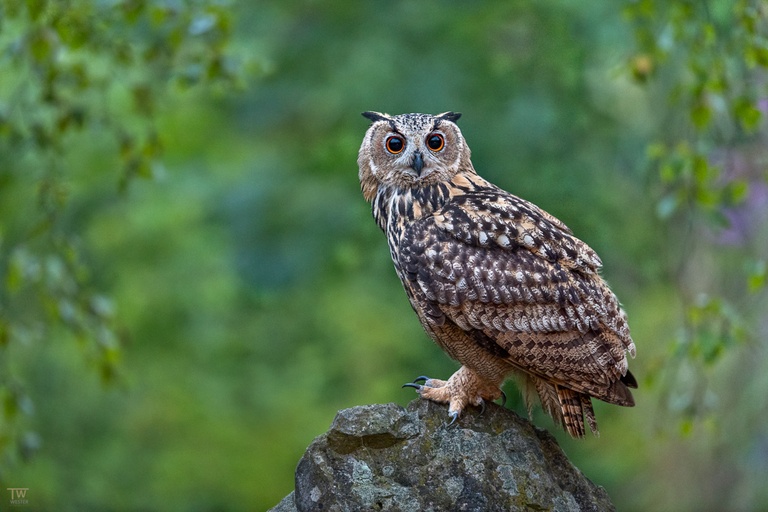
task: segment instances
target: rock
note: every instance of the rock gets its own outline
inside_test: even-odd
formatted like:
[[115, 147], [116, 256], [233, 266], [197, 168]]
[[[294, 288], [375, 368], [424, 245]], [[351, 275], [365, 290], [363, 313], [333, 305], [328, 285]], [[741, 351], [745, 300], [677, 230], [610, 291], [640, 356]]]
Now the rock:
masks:
[[273, 512], [390, 510], [413, 511], [506, 511], [529, 510], [554, 511], [606, 511], [615, 509], [604, 489], [595, 485], [571, 464], [552, 436], [508, 410], [491, 403], [482, 415], [478, 409], [470, 407], [454, 425], [447, 425], [446, 407], [419, 398], [410, 403], [407, 410], [395, 404], [361, 406], [339, 411], [329, 431], [314, 440], [298, 464], [295, 491], [273, 508]]
[[295, 492], [291, 492], [282, 500], [274, 507], [267, 512], [296, 512], [297, 510], [295, 503], [295, 497], [294, 499]]

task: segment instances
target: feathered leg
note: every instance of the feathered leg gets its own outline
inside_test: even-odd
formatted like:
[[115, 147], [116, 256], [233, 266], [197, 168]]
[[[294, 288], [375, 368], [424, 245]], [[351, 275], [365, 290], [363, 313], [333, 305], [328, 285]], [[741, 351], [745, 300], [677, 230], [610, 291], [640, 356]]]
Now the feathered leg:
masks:
[[482, 406], [485, 401], [493, 401], [501, 397], [503, 393], [500, 388], [501, 382], [492, 382], [484, 379], [464, 365], [446, 381], [424, 377], [419, 377], [417, 381], [425, 380], [424, 384], [407, 383], [403, 386], [414, 387], [422, 398], [441, 403], [449, 403], [449, 415], [452, 419], [452, 423], [456, 420], [467, 405]]

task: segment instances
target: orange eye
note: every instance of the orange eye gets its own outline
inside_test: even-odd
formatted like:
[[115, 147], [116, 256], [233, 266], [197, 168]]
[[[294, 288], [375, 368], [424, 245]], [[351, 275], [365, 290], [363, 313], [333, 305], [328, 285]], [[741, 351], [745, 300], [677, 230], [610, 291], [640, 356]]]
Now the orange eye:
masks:
[[427, 145], [431, 150], [436, 152], [442, 150], [444, 146], [444, 137], [440, 134], [434, 133], [429, 135], [427, 139]]
[[401, 137], [397, 136], [389, 136], [386, 141], [386, 147], [389, 152], [393, 154], [401, 153], [405, 146], [405, 143]]

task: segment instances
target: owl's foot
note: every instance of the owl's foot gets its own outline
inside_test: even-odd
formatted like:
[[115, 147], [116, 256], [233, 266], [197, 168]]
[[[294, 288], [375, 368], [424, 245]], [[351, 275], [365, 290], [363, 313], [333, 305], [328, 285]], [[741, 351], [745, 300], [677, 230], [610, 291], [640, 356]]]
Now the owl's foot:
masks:
[[[493, 401], [502, 397], [506, 398], [499, 387], [500, 383], [491, 382], [483, 379], [471, 370], [463, 366], [446, 381], [433, 379], [423, 376], [415, 379], [414, 383], [407, 383], [402, 387], [414, 387], [422, 398], [441, 403], [448, 403], [450, 420], [453, 424], [467, 405], [481, 406], [484, 411], [485, 401]], [[423, 386], [417, 383], [424, 380]]]

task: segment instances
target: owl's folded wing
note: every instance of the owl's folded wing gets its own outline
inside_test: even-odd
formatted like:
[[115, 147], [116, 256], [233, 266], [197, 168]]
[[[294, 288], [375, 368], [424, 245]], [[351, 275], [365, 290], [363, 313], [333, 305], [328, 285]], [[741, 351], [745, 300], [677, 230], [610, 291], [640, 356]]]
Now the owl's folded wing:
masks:
[[594, 252], [585, 244], [523, 202], [503, 204], [503, 198], [476, 197], [454, 202], [435, 215], [413, 223], [406, 231], [400, 254], [400, 262], [407, 278], [429, 304], [429, 309], [457, 325], [480, 344], [493, 341], [509, 355], [509, 360], [519, 369], [613, 403], [631, 400], [631, 395], [619, 381], [628, 379], [626, 351], [635, 354], [624, 314], [616, 298], [597, 273], [600, 262]]
[[493, 188], [456, 196], [433, 216], [436, 226], [460, 241], [472, 246], [510, 250], [525, 249], [545, 260], [552, 262], [559, 262], [564, 267], [587, 273], [595, 273], [601, 268], [602, 263], [598, 255], [585, 243], [572, 235], [571, 230], [558, 219], [534, 205], [502, 190]]

